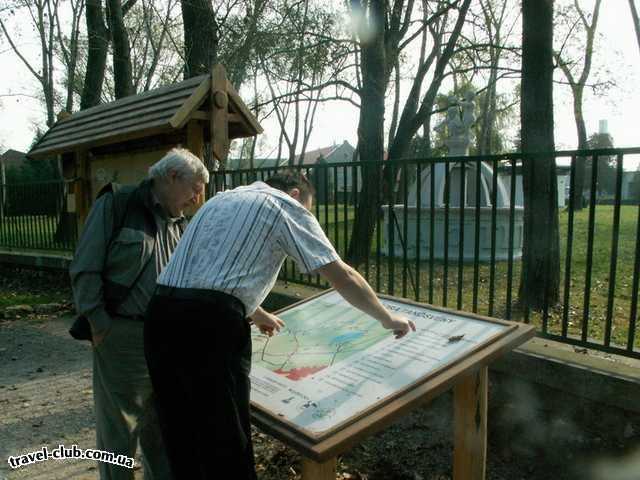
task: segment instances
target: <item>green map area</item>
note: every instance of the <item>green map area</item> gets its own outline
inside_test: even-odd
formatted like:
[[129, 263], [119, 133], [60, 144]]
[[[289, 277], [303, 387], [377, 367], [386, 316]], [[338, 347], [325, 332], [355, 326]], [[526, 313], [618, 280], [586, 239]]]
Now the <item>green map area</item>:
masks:
[[253, 354], [252, 365], [262, 367], [293, 380], [299, 380], [337, 363], [355, 354], [363, 351], [380, 341], [389, 337], [389, 332], [382, 327], [379, 322], [349, 305], [326, 302], [323, 297], [297, 308], [284, 312], [280, 316], [287, 326], [271, 338], [260, 334], [256, 329], [252, 329]]

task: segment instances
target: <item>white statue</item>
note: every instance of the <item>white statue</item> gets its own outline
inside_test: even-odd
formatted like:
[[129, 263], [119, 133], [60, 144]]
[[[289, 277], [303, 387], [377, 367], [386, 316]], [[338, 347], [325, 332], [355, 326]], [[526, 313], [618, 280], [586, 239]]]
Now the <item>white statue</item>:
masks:
[[[448, 148], [448, 156], [461, 156], [468, 155], [468, 150], [470, 143], [470, 128], [475, 122], [475, 106], [473, 101], [475, 96], [474, 92], [466, 92], [464, 100], [459, 100], [453, 96], [448, 97], [448, 105], [446, 119], [434, 129], [439, 132], [443, 132], [446, 126], [446, 138], [445, 142]], [[460, 114], [460, 107], [462, 110], [462, 117]]]

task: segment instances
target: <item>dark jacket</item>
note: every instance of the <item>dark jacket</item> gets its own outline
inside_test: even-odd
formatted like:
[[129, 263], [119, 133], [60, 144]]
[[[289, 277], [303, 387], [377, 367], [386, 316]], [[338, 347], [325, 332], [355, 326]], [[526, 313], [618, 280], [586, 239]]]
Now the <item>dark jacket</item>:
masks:
[[[79, 339], [90, 339], [91, 330], [89, 326], [89, 321], [97, 333], [109, 329], [112, 316], [126, 298], [148, 263], [153, 260], [158, 240], [158, 234], [153, 212], [153, 204], [150, 180], [145, 180], [136, 186], [126, 186], [113, 183], [107, 185], [100, 192], [85, 224], [70, 270], [75, 302], [79, 316], [70, 331], [71, 335]], [[180, 223], [179, 227], [182, 233], [185, 224]]]

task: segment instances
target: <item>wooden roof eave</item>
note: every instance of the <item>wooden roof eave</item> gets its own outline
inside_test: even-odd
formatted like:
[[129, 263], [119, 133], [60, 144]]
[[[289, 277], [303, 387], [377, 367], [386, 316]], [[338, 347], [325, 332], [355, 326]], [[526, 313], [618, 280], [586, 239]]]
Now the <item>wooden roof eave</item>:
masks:
[[158, 125], [152, 125], [147, 128], [125, 132], [112, 137], [101, 138], [94, 141], [90, 140], [72, 145], [62, 145], [54, 147], [35, 150], [28, 153], [28, 157], [36, 160], [40, 160], [48, 158], [52, 156], [78, 150], [87, 150], [91, 148], [98, 147], [114, 143], [114, 138], [118, 138], [118, 143], [166, 133], [170, 133], [176, 131], [165, 121]]
[[176, 129], [182, 129], [201, 105], [205, 102], [209, 95], [211, 88], [211, 76], [207, 76], [192, 94], [176, 112], [169, 122], [172, 127]]

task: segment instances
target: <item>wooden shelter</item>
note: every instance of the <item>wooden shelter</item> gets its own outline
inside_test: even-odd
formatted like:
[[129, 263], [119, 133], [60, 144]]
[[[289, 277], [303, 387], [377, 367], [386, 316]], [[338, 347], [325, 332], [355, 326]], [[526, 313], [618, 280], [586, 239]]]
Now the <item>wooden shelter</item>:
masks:
[[71, 182], [67, 203], [68, 211], [76, 214], [79, 227], [83, 224], [93, 200], [101, 188], [109, 182], [136, 183], [144, 178], [149, 167], [173, 147], [180, 146], [189, 150], [204, 161], [205, 144], [209, 144], [214, 157], [224, 165], [227, 157], [231, 139], [252, 137], [264, 131], [228, 80], [223, 65], [216, 65], [211, 73], [78, 112], [60, 119], [27, 154], [30, 158], [41, 159], [60, 155], [64, 178]]

